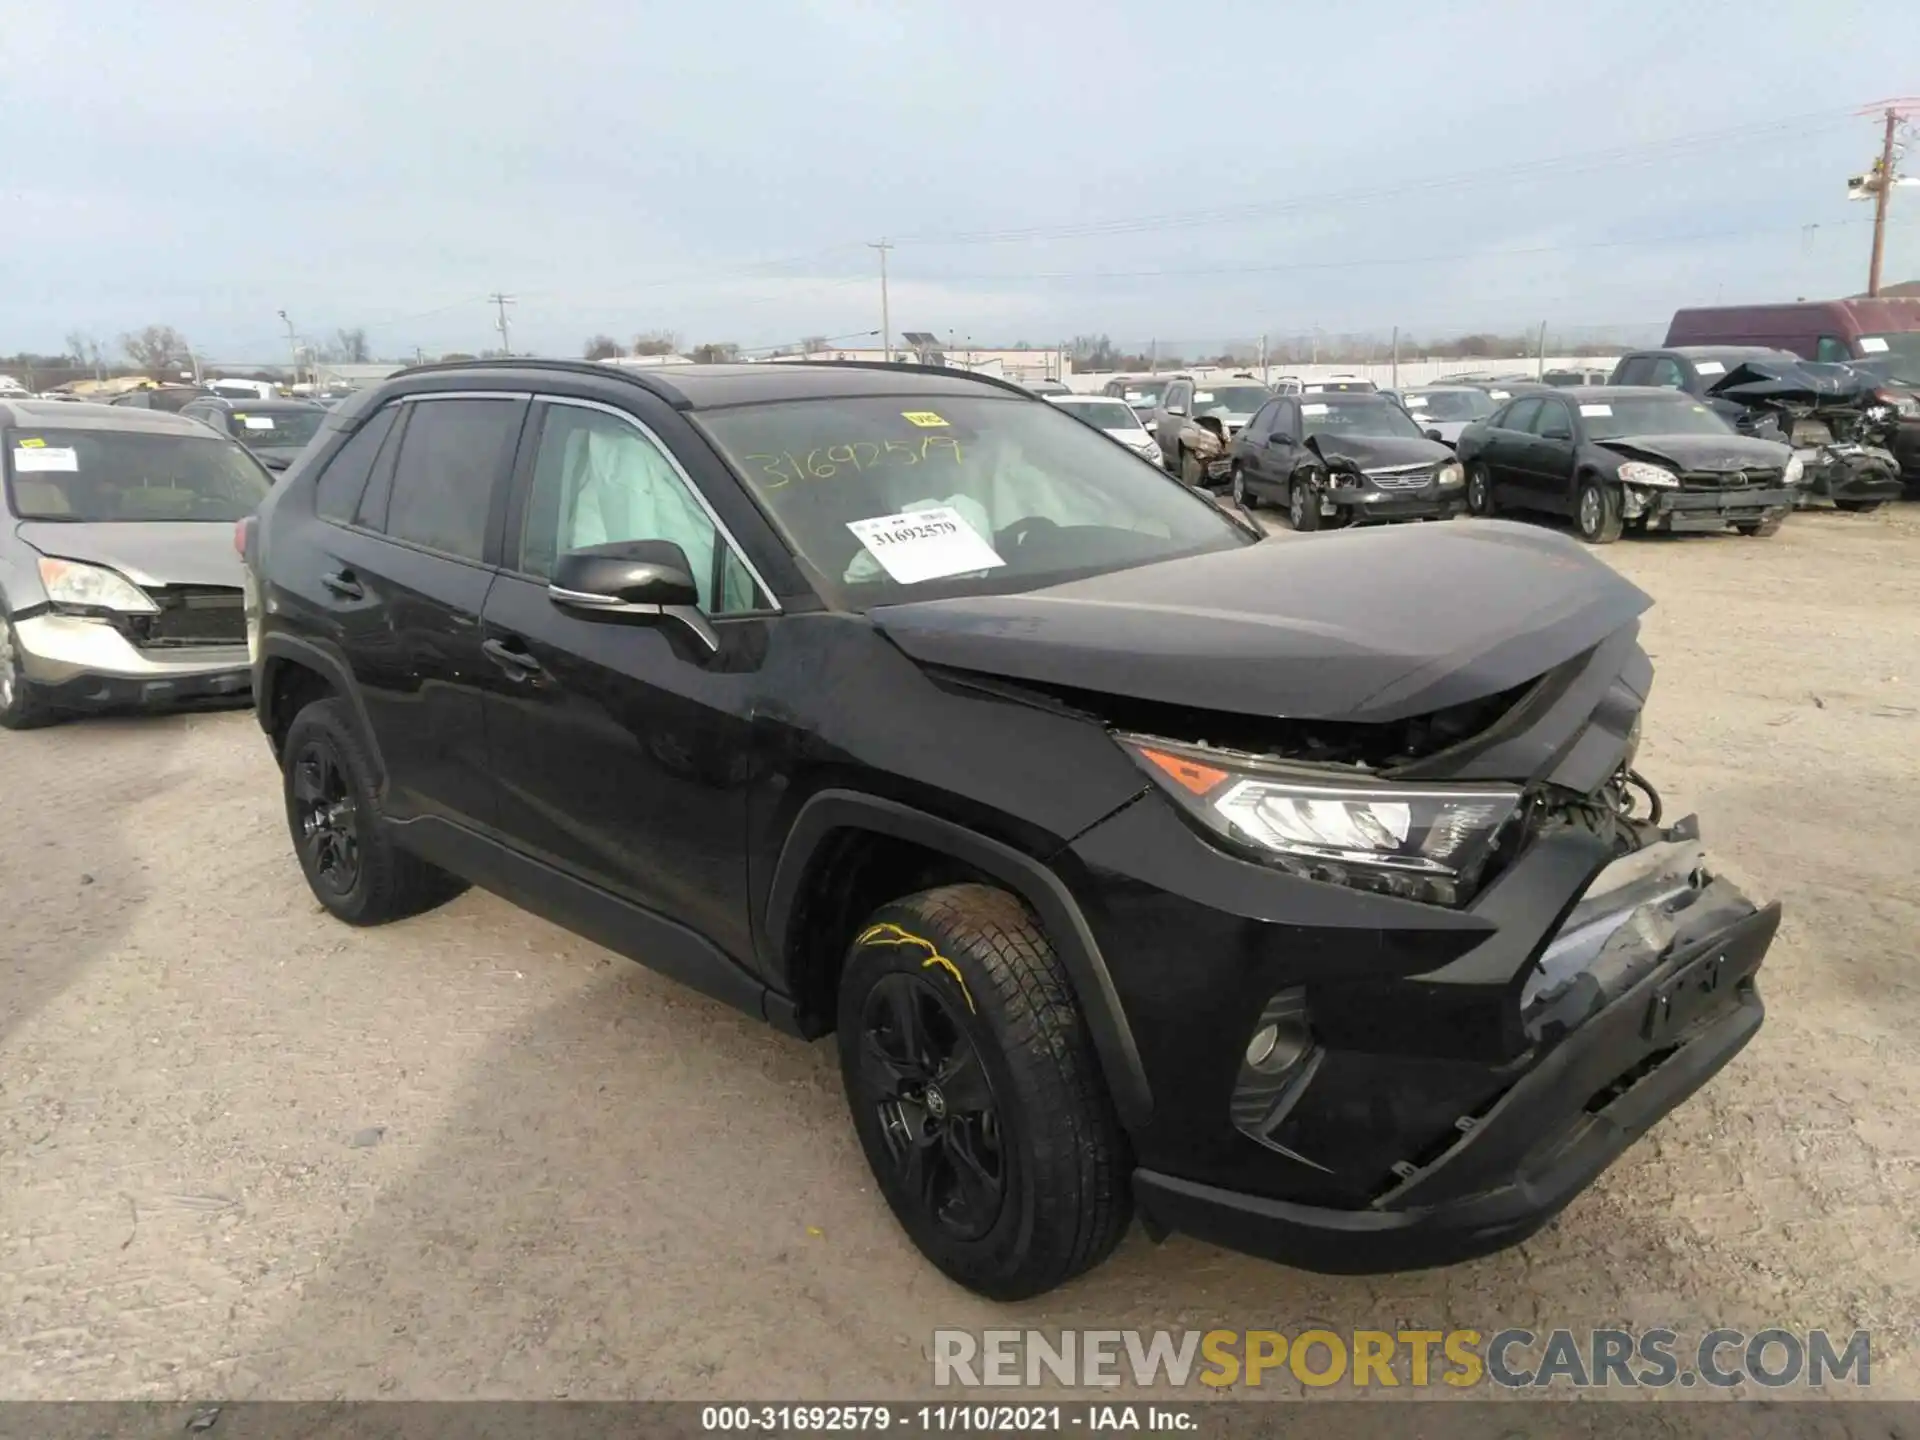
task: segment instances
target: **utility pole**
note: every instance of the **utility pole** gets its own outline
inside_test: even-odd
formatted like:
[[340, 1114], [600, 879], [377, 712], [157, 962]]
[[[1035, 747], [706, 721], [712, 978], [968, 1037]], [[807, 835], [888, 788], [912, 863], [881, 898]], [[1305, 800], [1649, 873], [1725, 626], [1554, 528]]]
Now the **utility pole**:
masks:
[[507, 306], [516, 303], [515, 297], [497, 292], [488, 297], [489, 302], [496, 304], [498, 317], [495, 325], [501, 336], [501, 346], [503, 354], [511, 356], [510, 326], [507, 316]]
[[1546, 345], [1547, 322], [1541, 322], [1537, 352], [1537, 379], [1544, 379], [1544, 356]]
[[1883, 141], [1881, 155], [1867, 177], [1854, 177], [1850, 182], [1851, 198], [1865, 198], [1870, 193], [1875, 206], [1867, 293], [1868, 297], [1878, 297], [1881, 291], [1885, 230], [1891, 190], [1895, 184], [1905, 183], [1897, 173], [1898, 149], [1895, 137], [1901, 121], [1906, 116], [1920, 112], [1920, 100], [1908, 98], [1882, 102], [1861, 112], [1867, 114], [1877, 107], [1883, 110]]
[[1270, 384], [1267, 335], [1261, 334], [1259, 342], [1259, 350], [1262, 384], [1266, 385]]
[[1392, 335], [1391, 381], [1389, 386], [1397, 392], [1399, 388], [1398, 372], [1399, 360], [1399, 348], [1398, 327], [1394, 326]]
[[869, 248], [875, 249], [879, 255], [883, 350], [884, 358], [887, 363], [892, 363], [891, 335], [887, 267], [887, 256], [892, 246], [884, 240], [880, 242], [869, 242]]
[[1150, 340], [1150, 374], [1157, 375], [1157, 338]]
[[286, 326], [293, 366], [292, 373], [292, 383], [297, 385], [300, 380], [300, 361], [298, 340], [295, 327], [284, 308], [276, 313]]

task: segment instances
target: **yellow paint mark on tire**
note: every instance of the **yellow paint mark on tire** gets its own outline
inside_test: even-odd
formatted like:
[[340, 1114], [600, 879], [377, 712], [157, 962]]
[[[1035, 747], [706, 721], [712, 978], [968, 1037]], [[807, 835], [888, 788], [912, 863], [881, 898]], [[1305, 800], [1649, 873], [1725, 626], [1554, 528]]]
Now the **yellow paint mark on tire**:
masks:
[[922, 949], [927, 953], [921, 968], [939, 967], [950, 974], [959, 987], [971, 1013], [977, 1013], [977, 1008], [959, 968], [951, 959], [945, 956], [933, 942], [890, 922], [882, 922], [866, 929], [856, 939], [856, 945], [879, 944], [908, 944]]

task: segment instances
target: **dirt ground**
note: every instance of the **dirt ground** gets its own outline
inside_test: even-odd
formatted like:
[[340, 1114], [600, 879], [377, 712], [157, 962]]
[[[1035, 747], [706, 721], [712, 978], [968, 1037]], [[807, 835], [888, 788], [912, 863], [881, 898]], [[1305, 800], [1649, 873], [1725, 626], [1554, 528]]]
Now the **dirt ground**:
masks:
[[931, 1390], [930, 1335], [936, 1327], [1475, 1327], [1870, 1328], [1876, 1396], [1920, 1395], [1920, 992], [1913, 953], [1920, 922], [1920, 506], [1874, 516], [1800, 515], [1773, 541], [1705, 538], [1621, 542], [1605, 556], [1658, 599], [1646, 631], [1659, 670], [1641, 763], [1677, 813], [1700, 812], [1713, 853], [1754, 892], [1786, 900], [1786, 921], [1763, 976], [1771, 1017], [1754, 1045], [1533, 1242], [1447, 1271], [1374, 1279], [1317, 1278], [1178, 1239], [1156, 1248], [1137, 1229], [1107, 1265], [1051, 1298], [998, 1308], [954, 1288], [913, 1253], [873, 1188], [845, 1115], [830, 1044], [803, 1046], [478, 892], [420, 919], [366, 933], [331, 923], [306, 893], [286, 839], [273, 763], [249, 714], [95, 720], [0, 741], [0, 1394], [10, 1398], [896, 1397]]

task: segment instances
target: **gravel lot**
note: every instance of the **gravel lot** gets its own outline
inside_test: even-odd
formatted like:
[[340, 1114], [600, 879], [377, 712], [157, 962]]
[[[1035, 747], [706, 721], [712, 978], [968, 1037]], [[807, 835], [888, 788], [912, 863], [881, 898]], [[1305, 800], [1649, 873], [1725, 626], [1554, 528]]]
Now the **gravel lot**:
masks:
[[1107, 1266], [1047, 1300], [998, 1309], [955, 1289], [910, 1251], [871, 1184], [845, 1116], [830, 1044], [804, 1047], [481, 893], [385, 931], [355, 932], [325, 919], [306, 892], [287, 844], [270, 755], [247, 713], [93, 721], [0, 739], [0, 896], [0, 1393], [10, 1397], [895, 1397], [930, 1389], [929, 1334], [935, 1327], [1639, 1326], [1872, 1328], [1876, 1395], [1920, 1398], [1920, 997], [1911, 953], [1919, 928], [1920, 506], [1874, 516], [1800, 515], [1773, 541], [1706, 538], [1622, 542], [1605, 556], [1659, 600], [1647, 630], [1659, 672], [1642, 761], [1676, 814], [1699, 810], [1714, 854], [1755, 893], [1785, 898], [1787, 919], [1763, 979], [1772, 1014], [1754, 1046], [1529, 1245], [1453, 1270], [1361, 1281], [1308, 1276], [1177, 1239], [1156, 1248], [1137, 1229]]

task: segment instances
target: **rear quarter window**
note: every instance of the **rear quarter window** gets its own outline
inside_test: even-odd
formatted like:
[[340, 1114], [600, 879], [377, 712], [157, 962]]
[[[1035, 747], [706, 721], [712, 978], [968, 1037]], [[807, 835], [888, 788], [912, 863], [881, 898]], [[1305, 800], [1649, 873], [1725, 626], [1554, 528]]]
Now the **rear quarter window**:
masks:
[[344, 524], [352, 518], [382, 447], [392, 429], [397, 407], [389, 405], [375, 414], [339, 448], [318, 477], [315, 494], [316, 509], [322, 518]]

